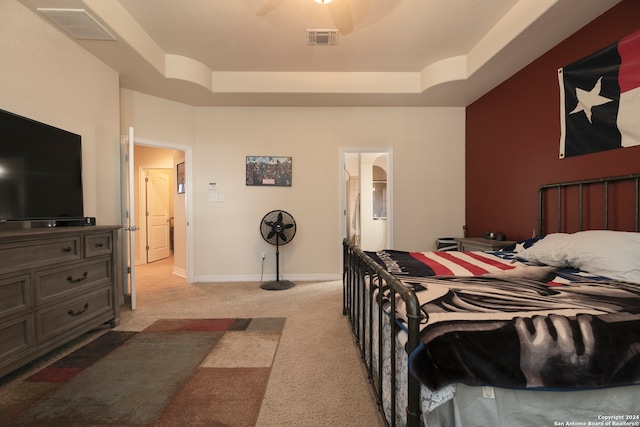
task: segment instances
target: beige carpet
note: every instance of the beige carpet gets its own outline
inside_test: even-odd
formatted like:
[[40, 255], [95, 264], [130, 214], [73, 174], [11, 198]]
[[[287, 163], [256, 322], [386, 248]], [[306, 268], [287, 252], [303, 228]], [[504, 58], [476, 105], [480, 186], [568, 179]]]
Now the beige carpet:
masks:
[[[271, 373], [256, 423], [257, 427], [312, 426], [385, 426], [366, 378], [359, 353], [354, 343], [349, 322], [342, 314], [342, 282], [297, 283], [293, 289], [278, 291], [267, 291], [260, 288], [259, 283], [211, 283], [187, 284], [182, 278], [171, 274], [172, 263], [167, 261], [137, 267], [138, 284], [137, 311], [122, 309], [120, 325], [115, 329], [122, 331], [142, 331], [159, 319], [208, 318], [287, 318], [271, 368]], [[238, 351], [238, 343], [234, 343], [232, 333], [227, 344], [221, 342], [220, 351], [231, 351], [234, 358], [246, 365], [247, 360], [242, 361], [244, 350]], [[0, 383], [0, 400], [11, 384]], [[270, 342], [261, 342], [260, 346], [269, 346]], [[25, 372], [15, 376], [29, 374]]]

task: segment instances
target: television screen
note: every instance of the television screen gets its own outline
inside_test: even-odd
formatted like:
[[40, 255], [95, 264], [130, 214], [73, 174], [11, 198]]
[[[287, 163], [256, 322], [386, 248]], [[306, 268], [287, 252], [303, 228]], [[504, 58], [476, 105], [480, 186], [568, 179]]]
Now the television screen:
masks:
[[13, 221], [44, 220], [70, 218], [78, 219], [83, 217], [82, 163], [81, 136], [73, 133], [4, 111], [0, 109], [0, 221]]

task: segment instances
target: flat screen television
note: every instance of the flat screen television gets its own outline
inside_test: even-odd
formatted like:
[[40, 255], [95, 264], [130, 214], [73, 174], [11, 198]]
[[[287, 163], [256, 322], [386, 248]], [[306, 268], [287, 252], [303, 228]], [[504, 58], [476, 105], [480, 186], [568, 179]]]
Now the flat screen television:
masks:
[[84, 218], [83, 205], [81, 136], [52, 126], [29, 119], [0, 109], [0, 222], [45, 220], [80, 219]]

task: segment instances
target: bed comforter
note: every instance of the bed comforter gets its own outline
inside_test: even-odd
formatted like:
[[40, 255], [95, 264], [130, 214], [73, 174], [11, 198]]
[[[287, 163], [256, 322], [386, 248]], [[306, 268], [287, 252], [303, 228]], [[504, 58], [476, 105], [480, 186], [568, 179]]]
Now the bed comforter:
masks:
[[[539, 388], [562, 389], [597, 388], [640, 383], [640, 285], [612, 280], [571, 270], [528, 266], [514, 260], [513, 253], [458, 252], [422, 253], [394, 251], [383, 251], [367, 254], [402, 280], [405, 285], [416, 292], [424, 318], [421, 328], [421, 346], [410, 355], [409, 366], [415, 376], [432, 391], [456, 382], [472, 385], [489, 385], [513, 388]], [[402, 312], [402, 300], [397, 300], [398, 312]]]

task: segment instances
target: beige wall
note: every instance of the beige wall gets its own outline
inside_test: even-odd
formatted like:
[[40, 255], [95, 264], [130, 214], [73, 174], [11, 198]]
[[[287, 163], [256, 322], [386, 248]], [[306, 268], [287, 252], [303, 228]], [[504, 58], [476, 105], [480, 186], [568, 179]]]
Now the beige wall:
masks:
[[[340, 148], [367, 147], [393, 148], [394, 221], [395, 247], [408, 250], [433, 250], [437, 236], [461, 235], [464, 206], [464, 108], [255, 108], [193, 107], [131, 91], [122, 90], [122, 132], [129, 126], [135, 127], [136, 138], [184, 144], [192, 148], [193, 164], [191, 191], [193, 211], [191, 220], [193, 276], [194, 281], [256, 280], [261, 278], [260, 252], [267, 251], [263, 279], [270, 280], [275, 277], [275, 248], [264, 241], [259, 232], [260, 219], [271, 209], [285, 209], [296, 218], [298, 230], [294, 240], [280, 249], [281, 274], [289, 280], [318, 280], [339, 277], [341, 268], [341, 209]], [[293, 156], [293, 187], [246, 187], [245, 182], [245, 158], [249, 155]], [[209, 182], [217, 182], [216, 194], [224, 196], [224, 202], [209, 202]]]
[[[290, 244], [281, 250], [282, 270], [291, 279], [337, 277], [341, 269], [341, 245], [340, 149], [347, 147], [393, 147], [394, 204], [393, 221], [396, 248], [411, 250], [433, 249], [436, 237], [462, 231], [464, 203], [464, 108], [198, 108], [197, 139], [194, 156], [194, 225], [198, 227], [195, 237], [195, 259], [198, 277], [213, 279], [256, 274], [260, 273], [259, 252], [268, 247], [258, 233], [259, 220], [271, 209], [284, 209], [293, 214], [298, 226], [298, 233]], [[246, 187], [244, 181], [244, 164], [246, 155], [280, 155], [293, 157], [293, 186], [289, 188]], [[208, 203], [206, 181], [215, 179], [225, 197], [225, 203]], [[269, 262], [267, 271], [274, 270]]]
[[121, 224], [120, 201], [119, 112], [119, 78], [117, 73], [84, 50], [58, 30], [17, 2], [4, 0], [0, 4], [0, 44], [1, 48], [0, 67], [0, 108], [42, 122], [82, 135], [84, 206], [85, 215], [96, 217], [98, 224]]

